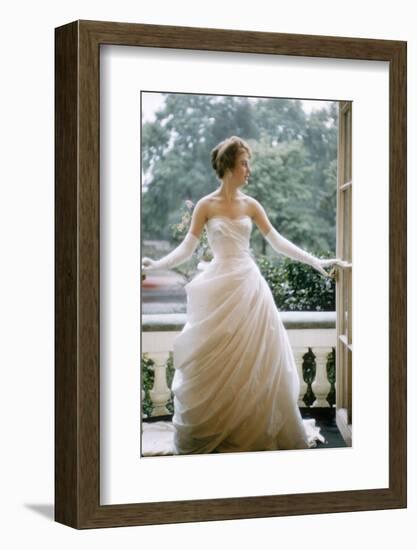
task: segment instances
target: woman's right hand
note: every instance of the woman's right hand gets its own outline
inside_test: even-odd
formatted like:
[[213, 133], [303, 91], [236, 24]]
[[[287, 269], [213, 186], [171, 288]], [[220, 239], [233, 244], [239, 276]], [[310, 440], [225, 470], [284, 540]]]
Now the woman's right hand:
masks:
[[146, 257], [142, 258], [142, 270], [146, 272], [151, 270], [154, 269], [155, 264], [156, 262], [150, 258]]

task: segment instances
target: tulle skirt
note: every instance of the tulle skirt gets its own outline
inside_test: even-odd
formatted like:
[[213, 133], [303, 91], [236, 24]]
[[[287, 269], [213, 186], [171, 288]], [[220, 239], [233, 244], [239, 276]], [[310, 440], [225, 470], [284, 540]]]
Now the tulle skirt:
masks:
[[172, 386], [174, 397], [174, 414], [171, 426], [174, 454], [251, 451], [308, 448], [316, 445], [316, 441], [323, 439], [313, 421], [303, 421], [298, 408], [299, 380], [290, 343], [269, 287], [250, 254], [237, 257], [219, 258], [214, 260], [186, 286], [187, 298], [187, 323], [173, 345], [175, 373]]

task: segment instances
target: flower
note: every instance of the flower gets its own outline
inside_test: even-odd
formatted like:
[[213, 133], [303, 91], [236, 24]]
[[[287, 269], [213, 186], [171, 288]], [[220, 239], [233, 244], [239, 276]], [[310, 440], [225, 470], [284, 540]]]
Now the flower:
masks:
[[185, 199], [185, 204], [187, 208], [191, 210], [193, 208], [194, 204], [191, 200], [187, 199], [186, 201]]

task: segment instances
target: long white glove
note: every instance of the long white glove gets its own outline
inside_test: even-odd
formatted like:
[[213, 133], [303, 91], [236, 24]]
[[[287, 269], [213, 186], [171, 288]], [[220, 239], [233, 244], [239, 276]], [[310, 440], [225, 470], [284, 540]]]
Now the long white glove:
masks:
[[336, 259], [319, 259], [312, 255], [304, 251], [285, 238], [276, 231], [273, 227], [265, 237], [268, 242], [275, 251], [303, 263], [310, 265], [324, 276], [328, 277], [329, 275], [323, 268], [338, 262]]
[[170, 269], [183, 263], [191, 257], [198, 245], [199, 239], [191, 233], [189, 232], [179, 246], [167, 255], [159, 260], [153, 260], [147, 257], [142, 258], [142, 268], [145, 272], [158, 269]]

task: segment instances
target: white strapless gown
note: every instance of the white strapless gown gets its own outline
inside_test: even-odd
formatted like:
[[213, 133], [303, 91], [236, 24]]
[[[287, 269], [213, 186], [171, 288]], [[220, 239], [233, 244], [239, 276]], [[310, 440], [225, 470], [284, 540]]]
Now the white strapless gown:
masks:
[[290, 343], [269, 287], [250, 253], [249, 242], [252, 229], [252, 220], [248, 215], [233, 219], [216, 215], [207, 222], [208, 241], [213, 253], [213, 259], [204, 270], [185, 286], [187, 294], [187, 322], [175, 341], [173, 353], [175, 372], [172, 387], [174, 398], [174, 414], [172, 423], [161, 423], [159, 437], [165, 440], [165, 451], [176, 454], [251, 451], [306, 448], [315, 446], [317, 440], [324, 441], [313, 420], [303, 420], [298, 409], [299, 380]]

